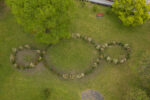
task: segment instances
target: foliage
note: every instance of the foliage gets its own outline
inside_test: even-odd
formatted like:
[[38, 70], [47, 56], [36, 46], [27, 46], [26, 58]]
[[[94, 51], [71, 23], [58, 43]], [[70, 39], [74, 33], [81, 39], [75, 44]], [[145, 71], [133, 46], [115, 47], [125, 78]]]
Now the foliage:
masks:
[[149, 100], [149, 98], [146, 93], [146, 92], [138, 88], [133, 88], [128, 91], [127, 92], [125, 99], [126, 100]]
[[92, 10], [93, 8], [93, 12], [97, 12], [98, 11], [98, 7], [95, 5], [94, 4]]
[[12, 10], [12, 11], [16, 18], [19, 24], [20, 24], [24, 27], [27, 32], [36, 33], [37, 40], [44, 43], [48, 44], [51, 43], [53, 44], [59, 41], [59, 39], [69, 37], [69, 32], [68, 30], [70, 22], [70, 18], [68, 15], [69, 12], [73, 4], [72, 0], [7, 0], [7, 4], [9, 4]]
[[114, 4], [113, 5], [113, 12], [114, 12], [118, 15], [120, 20], [122, 21], [124, 25], [129, 26], [134, 26], [142, 24], [150, 18], [149, 14], [148, 13], [150, 9], [150, 5], [148, 5], [146, 4], [146, 0], [115, 0]]
[[44, 95], [46, 99], [49, 98], [50, 94], [50, 90], [51, 89], [48, 88], [44, 89]]
[[150, 96], [150, 65], [148, 66], [147, 66], [142, 69], [141, 70], [140, 74], [139, 75], [140, 79], [140, 83], [139, 81], [141, 87], [146, 90], [146, 91]]

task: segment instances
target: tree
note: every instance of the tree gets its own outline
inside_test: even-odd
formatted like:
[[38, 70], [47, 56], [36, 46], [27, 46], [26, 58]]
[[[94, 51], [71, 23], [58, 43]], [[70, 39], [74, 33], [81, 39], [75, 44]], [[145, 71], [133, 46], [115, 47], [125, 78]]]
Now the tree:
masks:
[[70, 17], [68, 16], [69, 12], [71, 9], [73, 4], [72, 0], [7, 0], [7, 4], [10, 5], [12, 12], [15, 16], [17, 20], [17, 22], [23, 26], [27, 32], [35, 33], [36, 38], [40, 41], [47, 44], [53, 44], [59, 41], [60, 39], [69, 37], [69, 31]]
[[150, 11], [150, 5], [148, 4], [146, 4], [146, 0], [115, 0], [115, 1], [113, 5], [113, 12], [118, 15], [120, 20], [122, 21], [124, 25], [129, 26], [134, 26], [142, 24], [150, 18], [150, 16], [148, 12]]

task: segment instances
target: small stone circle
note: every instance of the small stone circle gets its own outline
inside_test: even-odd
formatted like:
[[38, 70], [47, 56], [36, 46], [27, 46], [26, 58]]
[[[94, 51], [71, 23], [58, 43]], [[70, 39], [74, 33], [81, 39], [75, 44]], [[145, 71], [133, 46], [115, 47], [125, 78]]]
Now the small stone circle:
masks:
[[[28, 45], [23, 45], [25, 46], [20, 46], [17, 48], [12, 48], [12, 52], [13, 52], [10, 56], [10, 61], [14, 66], [15, 68], [20, 69], [30, 69], [35, 67], [43, 58], [43, 54], [44, 52], [40, 50], [36, 50], [36, 49]], [[29, 59], [29, 61], [25, 61], [24, 57], [26, 56], [31, 57], [33, 58]]]
[[130, 57], [130, 54], [131, 50], [129, 46], [129, 44], [124, 44], [120, 42], [112, 41], [114, 42], [106, 43], [100, 47], [101, 52], [102, 52], [106, 49], [113, 46], [119, 46], [124, 50], [127, 52], [125, 53], [123, 58], [119, 59], [117, 58], [113, 58], [109, 56], [104, 55], [106, 54], [101, 53], [100, 56], [101, 59], [105, 59], [107, 62], [117, 64], [122, 64], [126, 62]]
[[81, 96], [81, 100], [104, 100], [104, 98], [98, 91], [92, 90], [87, 90], [83, 92], [82, 92]]
[[[95, 68], [97, 68], [100, 63], [100, 61], [101, 61], [99, 57], [94, 61], [94, 62], [91, 66], [90, 64], [90, 68], [86, 70], [84, 71], [86, 72], [78, 73], [62, 73], [58, 71], [54, 68], [51, 67], [50, 70], [57, 75], [63, 78], [64, 79], [68, 80], [79, 79], [83, 78], [87, 75], [93, 72]], [[73, 34], [72, 33], [71, 38], [76, 39], [81, 39], [93, 45], [98, 52], [99, 53], [100, 53], [99, 48], [100, 44], [98, 44], [90, 37], [82, 35], [78, 33], [77, 34]], [[50, 65], [48, 65], [46, 60], [44, 60], [45, 65], [48, 66]]]

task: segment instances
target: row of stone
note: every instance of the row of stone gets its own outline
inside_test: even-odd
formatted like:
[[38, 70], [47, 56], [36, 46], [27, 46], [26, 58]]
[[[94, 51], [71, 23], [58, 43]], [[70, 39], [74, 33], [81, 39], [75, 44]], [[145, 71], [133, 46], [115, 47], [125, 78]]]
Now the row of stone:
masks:
[[[12, 48], [12, 52], [13, 52], [10, 56], [10, 62], [13, 64], [15, 68], [20, 69], [25, 69], [34, 68], [43, 58], [43, 56], [46, 52], [45, 51], [37, 50], [36, 49], [32, 47], [27, 44], [23, 46], [19, 46], [18, 48]], [[25, 66], [26, 65], [19, 65], [16, 60], [17, 53], [23, 50], [33, 50], [37, 53], [38, 57], [36, 62], [32, 62], [31, 60], [30, 64]]]

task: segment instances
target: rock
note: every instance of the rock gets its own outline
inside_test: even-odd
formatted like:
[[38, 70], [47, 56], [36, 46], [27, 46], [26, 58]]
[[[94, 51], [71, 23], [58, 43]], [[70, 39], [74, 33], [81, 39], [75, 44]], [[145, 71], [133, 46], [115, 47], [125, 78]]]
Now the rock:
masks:
[[116, 64], [118, 64], [118, 59], [113, 59], [113, 63]]
[[85, 38], [83, 39], [88, 40], [88, 37], [86, 36], [83, 37]]
[[100, 61], [100, 59], [97, 59], [96, 62], [99, 63]]
[[36, 52], [40, 54], [42, 52], [40, 50], [36, 50]]
[[68, 79], [69, 75], [68, 74], [64, 74], [62, 75], [64, 79]]
[[124, 61], [123, 58], [120, 62], [121, 64], [125, 62]]
[[90, 43], [92, 40], [92, 38], [89, 37], [88, 40]]
[[42, 54], [46, 54], [46, 51], [42, 51]]
[[35, 67], [35, 64], [34, 63], [30, 63], [30, 67], [33, 67], [31, 68]]
[[100, 55], [100, 59], [104, 59], [104, 56], [102, 55]]
[[97, 44], [96, 49], [99, 50], [101, 46], [99, 44], [98, 46]]
[[86, 75], [83, 73], [81, 73], [81, 77], [84, 77]]
[[20, 46], [19, 49], [22, 50], [23, 48], [23, 46]]
[[115, 45], [118, 43], [115, 41], [111, 42]]
[[99, 65], [96, 63], [95, 62], [93, 67], [95, 67], [95, 68]]
[[104, 47], [107, 48], [108, 46], [107, 42], [106, 44], [105, 42]]
[[17, 49], [16, 48], [12, 48], [13, 53], [16, 53], [17, 51]]
[[38, 60], [41, 61], [42, 59], [41, 55]]
[[76, 35], [79, 39], [81, 36], [78, 32]]
[[14, 66], [16, 68], [19, 66], [15, 63]]
[[104, 51], [104, 48], [100, 48], [101, 51]]
[[10, 61], [13, 62], [15, 61], [15, 57], [12, 55], [10, 55]]
[[27, 44], [23, 46], [26, 47], [24, 48], [30, 49], [30, 46]]
[[127, 61], [127, 59], [125, 58], [121, 60], [120, 63], [123, 63]]
[[80, 79], [81, 77], [81, 75], [79, 74], [75, 76], [77, 77], [76, 78]]
[[124, 47], [129, 47], [129, 44], [125, 44]]
[[111, 60], [111, 58], [109, 56], [105, 59], [110, 62]]

